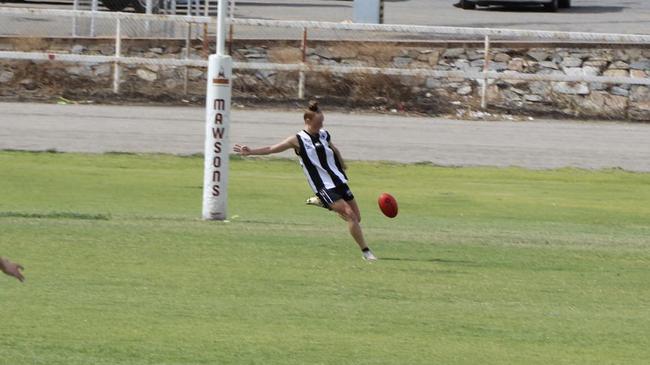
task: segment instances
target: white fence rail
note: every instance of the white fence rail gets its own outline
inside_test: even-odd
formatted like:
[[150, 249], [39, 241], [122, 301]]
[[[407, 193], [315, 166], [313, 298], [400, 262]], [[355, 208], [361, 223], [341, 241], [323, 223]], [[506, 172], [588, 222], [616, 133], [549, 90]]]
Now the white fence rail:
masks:
[[[396, 33], [403, 34], [432, 35], [459, 34], [471, 36], [484, 36], [486, 57], [483, 72], [463, 71], [442, 71], [419, 68], [418, 69], [313, 65], [305, 62], [292, 64], [235, 62], [234, 70], [252, 70], [295, 71], [300, 72], [299, 97], [303, 96], [305, 72], [323, 72], [339, 74], [372, 74], [410, 76], [423, 76], [437, 78], [460, 78], [477, 80], [485, 87], [489, 80], [512, 80], [566, 82], [588, 82], [612, 84], [650, 85], [650, 78], [614, 77], [586, 75], [530, 74], [514, 72], [501, 72], [489, 71], [490, 36], [502, 39], [517, 39], [522, 38], [549, 41], [563, 41], [609, 43], [650, 44], [650, 35], [589, 33], [499, 29], [401, 25], [356, 24], [306, 21], [282, 21], [232, 18], [227, 21], [232, 25], [294, 29], [301, 30], [304, 35], [302, 47], [304, 60], [307, 30], [316, 29], [327, 29], [339, 31]], [[124, 34], [119, 30], [126, 20], [150, 24], [157, 22], [176, 24], [201, 24], [205, 26], [216, 26], [215, 18], [204, 16], [153, 15], [127, 13], [11, 8], [1, 8], [0, 16], [10, 15], [27, 17], [34, 16], [53, 18], [61, 17], [79, 19], [106, 19], [115, 21], [115, 32], [116, 54], [112, 56], [84, 55], [43, 52], [26, 52], [0, 51], [0, 59], [29, 60], [37, 61], [42, 60], [89, 63], [111, 63], [115, 64], [114, 81], [114, 91], [119, 92], [120, 77], [119, 64], [133, 64], [190, 67], [206, 67], [208, 61], [188, 59], [186, 51], [185, 59], [172, 59], [133, 57], [125, 57], [120, 54], [120, 44]], [[485, 105], [485, 92], [482, 92], [482, 104]]]
[[[299, 72], [323, 72], [337, 74], [356, 74], [429, 77], [440, 78], [461, 78], [479, 80], [485, 79], [504, 80], [540, 81], [561, 82], [594, 82], [608, 84], [619, 84], [650, 85], [650, 78], [611, 77], [607, 76], [572, 75], [546, 74], [547, 75], [519, 73], [514, 72], [510, 73], [491, 71], [482, 72], [460, 71], [440, 71], [428, 69], [416, 69], [342, 66], [324, 65], [264, 63], [234, 62], [233, 68], [240, 70], [261, 70]], [[190, 67], [207, 67], [207, 60], [130, 57], [91, 55], [83, 55], [52, 53], [0, 51], [0, 59], [73, 62], [98, 63], [115, 63], [129, 65], [148, 65]]]
[[[181, 38], [185, 36], [185, 29], [191, 25], [202, 25], [207, 28], [214, 24], [214, 19], [205, 16], [146, 14], [76, 10], [25, 8], [0, 8], [0, 36], [39, 36], [62, 37], [115, 37], [117, 21], [121, 22], [121, 36], [126, 37], [171, 38]], [[193, 29], [199, 36], [198, 26]]]
[[[209, 0], [140, 0], [136, 6], [128, 1], [100, 0], [72, 0], [70, 6], [72, 10], [98, 10], [121, 11], [130, 7], [137, 12], [151, 14], [165, 14], [174, 15], [179, 14], [198, 15], [215, 15], [217, 11], [217, 1]], [[234, 13], [235, 0], [229, 0], [229, 12]]]
[[[407, 25], [389, 24], [364, 24], [315, 21], [295, 21], [252, 19], [243, 19], [230, 17], [227, 22], [232, 25], [271, 28], [326, 30], [357, 32], [391, 33], [413, 35], [426, 35], [469, 36], [482, 38], [486, 36], [493, 40], [520, 39], [555, 42], [570, 41], [574, 42], [650, 44], [650, 35], [638, 34], [621, 34], [528, 30], [460, 27]], [[60, 18], [62, 17], [74, 19], [79, 18], [120, 20], [127, 20], [144, 23], [149, 22], [158, 22], [206, 24], [216, 28], [216, 18], [208, 16], [180, 15], [147, 14], [50, 9], [26, 8], [0, 8], [0, 16], [8, 16]]]
[[0, 8], [0, 15], [15, 15], [27, 17], [34, 16], [41, 16], [54, 18], [57, 17], [66, 17], [70, 18], [77, 17], [101, 19], [113, 19], [147, 21], [164, 21], [182, 23], [212, 23], [216, 24], [215, 18], [207, 16], [177, 15], [149, 14], [114, 12], [106, 12], [79, 10], [45, 9], [34, 8]]
[[255, 19], [240, 19], [236, 18], [229, 21], [233, 24], [238, 25], [307, 29], [325, 29], [355, 31], [390, 32], [408, 34], [429, 34], [446, 35], [485, 36], [503, 39], [514, 39], [523, 38], [550, 41], [566, 41], [589, 42], [650, 44], [650, 35], [630, 34], [618, 34], [550, 31], [503, 29], [458, 27], [436, 26], [399, 25], [387, 24], [364, 24], [306, 21], [286, 21]]

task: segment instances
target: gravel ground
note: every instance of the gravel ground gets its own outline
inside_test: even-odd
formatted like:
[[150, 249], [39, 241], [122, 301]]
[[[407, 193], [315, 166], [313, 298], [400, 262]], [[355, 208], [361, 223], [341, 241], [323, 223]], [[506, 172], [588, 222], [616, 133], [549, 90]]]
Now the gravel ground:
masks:
[[[500, 121], [480, 122], [394, 115], [326, 113], [325, 125], [347, 160], [382, 160], [400, 162], [428, 162], [448, 166], [517, 166], [536, 169], [574, 167], [591, 169], [620, 168], [631, 171], [650, 172], [650, 124], [635, 123], [539, 120], [531, 121]], [[53, 149], [68, 152], [155, 152], [179, 154], [193, 154], [203, 152], [204, 109], [197, 107], [74, 105], [19, 103], [0, 103], [0, 149], [39, 150]], [[231, 141], [256, 146], [272, 144], [303, 128], [300, 110], [290, 111], [234, 109], [232, 113]], [[291, 157], [293, 153], [287, 152], [282, 156]]]

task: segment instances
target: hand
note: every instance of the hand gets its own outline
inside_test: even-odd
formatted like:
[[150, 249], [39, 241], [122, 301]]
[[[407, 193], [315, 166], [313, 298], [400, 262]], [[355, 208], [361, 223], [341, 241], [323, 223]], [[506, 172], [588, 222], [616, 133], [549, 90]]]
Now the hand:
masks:
[[8, 259], [0, 258], [0, 268], [6, 275], [12, 276], [16, 278], [20, 281], [23, 282], [25, 279], [20, 270], [24, 270], [23, 266], [17, 263], [11, 263]]
[[234, 151], [235, 152], [241, 154], [239, 155], [245, 156], [249, 155], [251, 151], [249, 147], [245, 145], [235, 144], [233, 149]]

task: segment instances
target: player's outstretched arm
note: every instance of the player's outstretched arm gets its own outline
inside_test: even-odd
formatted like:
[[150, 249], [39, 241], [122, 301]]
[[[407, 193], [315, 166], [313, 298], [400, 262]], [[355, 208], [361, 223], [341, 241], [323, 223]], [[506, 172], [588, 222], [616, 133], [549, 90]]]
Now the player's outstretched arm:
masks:
[[277, 153], [293, 148], [298, 148], [299, 146], [296, 136], [291, 136], [283, 141], [277, 144], [269, 146], [257, 148], [256, 149], [248, 147], [247, 145], [235, 144], [233, 148], [234, 152], [235, 152], [243, 156], [254, 155], [265, 155]]
[[20, 281], [23, 282], [25, 279], [21, 272], [24, 268], [23, 266], [17, 263], [13, 263], [7, 259], [0, 257], [0, 270], [6, 274], [12, 276], [16, 278]]

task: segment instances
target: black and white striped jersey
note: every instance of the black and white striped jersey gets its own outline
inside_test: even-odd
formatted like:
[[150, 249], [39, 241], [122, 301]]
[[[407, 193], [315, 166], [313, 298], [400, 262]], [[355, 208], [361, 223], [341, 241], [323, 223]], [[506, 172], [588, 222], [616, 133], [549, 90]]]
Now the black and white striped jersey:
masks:
[[347, 183], [347, 177], [344, 172], [340, 162], [329, 143], [331, 138], [329, 133], [322, 128], [317, 136], [313, 136], [303, 130], [298, 133], [297, 136], [300, 146], [297, 152], [300, 158], [300, 162], [306, 177], [310, 186], [315, 193], [324, 189], [330, 189]]

